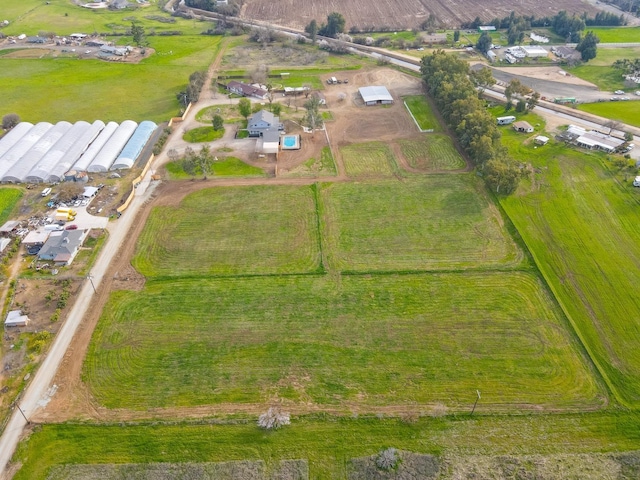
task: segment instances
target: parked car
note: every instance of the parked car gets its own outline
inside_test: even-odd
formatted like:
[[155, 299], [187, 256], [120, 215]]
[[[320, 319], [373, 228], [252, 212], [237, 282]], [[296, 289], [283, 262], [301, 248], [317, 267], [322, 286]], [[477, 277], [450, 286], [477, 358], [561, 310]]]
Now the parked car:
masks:
[[65, 228], [65, 230], [74, 230], [78, 229], [78, 226], [75, 224], [70, 224], [72, 225], [67, 225]]
[[633, 186], [638, 187], [640, 187], [640, 176], [636, 176], [633, 182]]
[[614, 94], [619, 95], [624, 95], [625, 93], [624, 91], [620, 90], [616, 90], [614, 93]]

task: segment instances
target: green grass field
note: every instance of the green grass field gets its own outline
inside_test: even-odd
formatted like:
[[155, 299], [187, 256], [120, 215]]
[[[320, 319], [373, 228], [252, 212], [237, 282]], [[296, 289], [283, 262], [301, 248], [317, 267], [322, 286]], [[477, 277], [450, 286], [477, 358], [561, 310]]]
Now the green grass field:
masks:
[[19, 188], [4, 187], [0, 189], [0, 225], [4, 224], [8, 220], [16, 205], [22, 196], [24, 192]]
[[303, 164], [286, 172], [279, 169], [278, 176], [283, 177], [316, 177], [335, 176], [337, 172], [331, 149], [327, 146], [322, 148], [320, 158], [311, 158]]
[[424, 95], [403, 97], [404, 102], [412, 114], [419, 126], [423, 130], [428, 130], [441, 131], [442, 128], [430, 105]]
[[597, 385], [546, 293], [534, 275], [514, 272], [496, 273], [481, 272], [464, 274], [381, 275], [367, 276], [342, 275], [338, 283], [332, 276], [267, 276], [243, 278], [149, 280], [142, 292], [118, 292], [113, 295], [95, 332], [83, 373], [99, 403], [111, 408], [145, 409], [159, 407], [236, 403], [267, 404], [277, 398], [300, 404], [380, 406], [443, 403], [454, 409], [465, 402], [476, 388], [486, 393], [483, 400], [492, 408], [521, 410], [523, 404], [546, 408], [571, 407], [602, 404]]
[[637, 270], [635, 266], [640, 264], [640, 231], [638, 227], [638, 211], [640, 199], [628, 180], [614, 176], [604, 165], [604, 155], [574, 151], [559, 143], [534, 150], [532, 146], [515, 146], [505, 134], [512, 157], [532, 162], [539, 172], [533, 182], [525, 182], [519, 194], [502, 199], [502, 204], [521, 234], [558, 299], [568, 313], [575, 327], [618, 399], [626, 405], [636, 406], [640, 405], [640, 331], [635, 319], [640, 317], [640, 305], [637, 294]]
[[[640, 127], [640, 97], [636, 97], [639, 101], [631, 101], [605, 102], [585, 104], [579, 105], [579, 109], [593, 114], [639, 127]], [[633, 95], [631, 92], [629, 95]]]
[[352, 177], [387, 177], [393, 175], [398, 169], [394, 155], [386, 144], [379, 142], [368, 142], [370, 143], [353, 144], [340, 148], [347, 174]]
[[429, 134], [424, 136], [422, 140], [399, 140], [402, 153], [411, 167], [427, 172], [440, 171], [459, 170], [465, 168], [466, 164], [464, 160], [456, 149], [451, 138], [447, 135], [441, 134]]
[[406, 179], [401, 184], [397, 181], [329, 185], [322, 190], [325, 212], [327, 254], [331, 268], [342, 270], [371, 271], [390, 270], [425, 270], [482, 268], [517, 264], [522, 258], [522, 254], [503, 227], [500, 215], [483, 193], [481, 184], [470, 175], [435, 176], [417, 180]]
[[[185, 87], [189, 76], [194, 71], [204, 69], [214, 59], [222, 37], [194, 36], [180, 38], [180, 42], [163, 37], [150, 37], [151, 44], [159, 52], [168, 53], [164, 55], [156, 54], [138, 64], [109, 63], [98, 60], [82, 60], [73, 58], [19, 59], [0, 57], [0, 93], [5, 111], [18, 113], [24, 121], [92, 121], [99, 119], [105, 121], [142, 120], [165, 121], [179, 111], [176, 94]], [[144, 88], [151, 83], [154, 88]]]
[[601, 43], [636, 43], [640, 41], [640, 27], [586, 27], [585, 32], [592, 31], [599, 37]]
[[[211, 175], [215, 176], [248, 177], [264, 176], [264, 170], [247, 164], [238, 158], [230, 156], [228, 157], [218, 156], [218, 160], [213, 163]], [[194, 177], [186, 173], [180, 161], [166, 163], [165, 167], [171, 178], [176, 180], [192, 178]], [[196, 168], [196, 176], [200, 176], [202, 171]]]
[[192, 143], [211, 142], [220, 139], [225, 133], [224, 129], [219, 130], [215, 131], [213, 127], [206, 126], [208, 127], [198, 127], [190, 130], [183, 135], [183, 139], [188, 142]]
[[[206, 190], [187, 197], [179, 207], [164, 207], [154, 209], [142, 234], [133, 263], [143, 274], [150, 277], [165, 276], [202, 276], [228, 274], [300, 273], [314, 271], [320, 267], [317, 222], [312, 187], [283, 187], [275, 189], [267, 187], [238, 187]], [[293, 204], [297, 205], [296, 210], [289, 207]]]
[[611, 66], [616, 60], [628, 58], [629, 59], [638, 58], [640, 55], [640, 47], [622, 47], [618, 48], [608, 47], [598, 47], [596, 58], [589, 61], [589, 65], [594, 66]]
[[624, 80], [620, 71], [612, 68], [609, 66], [594, 66], [588, 64], [580, 66], [572, 67], [567, 69], [570, 73], [584, 80], [591, 82], [605, 92], [609, 92], [612, 94], [616, 89], [625, 89]]
[[[284, 459], [308, 459], [310, 478], [321, 479], [348, 478], [347, 463], [350, 458], [374, 454], [390, 446], [403, 450], [464, 458], [471, 455], [582, 454], [636, 450], [640, 441], [640, 419], [637, 413], [610, 412], [566, 415], [477, 416], [469, 417], [424, 418], [412, 423], [396, 419], [313, 417], [294, 417], [290, 427], [271, 432], [260, 431], [253, 423], [220, 425], [211, 424], [156, 425], [124, 424], [95, 426], [78, 424], [56, 424], [39, 426], [29, 440], [20, 445], [16, 458], [24, 464], [14, 478], [18, 480], [45, 480], [51, 465], [74, 464], [188, 462], [222, 461], [263, 459], [271, 466]], [[630, 480], [637, 477], [637, 470], [633, 470], [633, 459], [629, 456], [626, 468], [617, 478]], [[572, 459], [568, 457], [564, 462], [589, 466], [587, 457]], [[505, 469], [513, 467], [506, 458]], [[574, 476], [569, 478], [593, 478], [597, 477]]]

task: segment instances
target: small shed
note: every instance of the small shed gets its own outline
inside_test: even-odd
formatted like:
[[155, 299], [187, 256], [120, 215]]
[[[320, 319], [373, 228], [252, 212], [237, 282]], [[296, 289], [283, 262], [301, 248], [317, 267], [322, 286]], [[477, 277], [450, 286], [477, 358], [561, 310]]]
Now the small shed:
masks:
[[532, 133], [534, 130], [533, 126], [531, 126], [528, 122], [524, 121], [518, 121], [513, 124], [513, 128], [518, 132], [525, 133]]
[[548, 143], [549, 139], [548, 137], [541, 135], [535, 137], [534, 142], [537, 145], [545, 145]]
[[13, 232], [19, 227], [20, 223], [19, 221], [11, 221], [11, 220], [4, 223], [0, 228], [0, 234], [7, 235]]
[[9, 311], [5, 320], [5, 327], [20, 327], [27, 326], [30, 320], [27, 315], [23, 315], [21, 310], [13, 310]]
[[99, 190], [97, 187], [89, 186], [85, 186], [84, 189], [83, 194], [83, 198], [88, 199], [93, 197], [97, 194]]

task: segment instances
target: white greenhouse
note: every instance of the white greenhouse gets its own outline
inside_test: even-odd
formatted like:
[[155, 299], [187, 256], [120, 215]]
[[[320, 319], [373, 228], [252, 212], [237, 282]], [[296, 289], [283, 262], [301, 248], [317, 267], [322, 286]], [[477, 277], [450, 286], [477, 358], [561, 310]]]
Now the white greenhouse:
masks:
[[45, 181], [52, 183], [63, 181], [65, 174], [76, 162], [94, 139], [96, 138], [104, 127], [104, 122], [98, 120], [85, 129], [81, 135], [77, 137], [75, 142], [65, 151], [56, 164], [49, 171], [49, 175]]
[[75, 170], [79, 172], [83, 171], [87, 171], [87, 169], [100, 151], [109, 140], [118, 127], [117, 122], [109, 122], [104, 127], [97, 137], [93, 141], [79, 159], [75, 163], [72, 167]]
[[0, 139], [0, 158], [14, 145], [26, 134], [28, 133], [31, 128], [33, 128], [33, 124], [26, 122], [21, 122], [16, 126], [12, 129]]
[[71, 127], [71, 123], [65, 121], [61, 121], [48, 130], [9, 170], [2, 178], [2, 182], [17, 183], [23, 182], [31, 170], [43, 157], [49, 150]]
[[20, 159], [49, 129], [53, 127], [52, 123], [44, 122], [40, 122], [32, 128], [15, 144], [0, 158], [0, 180]]
[[111, 167], [111, 170], [124, 169], [128, 169], [132, 167], [136, 159], [140, 154], [151, 136], [158, 126], [155, 123], [150, 121], [142, 121], [125, 146], [120, 154]]
[[56, 143], [50, 147], [46, 153], [42, 157], [31, 169], [25, 177], [25, 181], [29, 183], [42, 183], [46, 181], [49, 173], [52, 169], [81, 135], [90, 127], [89, 123], [83, 121], [79, 121], [72, 125]]
[[106, 145], [101, 149], [87, 169], [88, 172], [107, 172], [112, 165], [137, 128], [137, 123], [130, 120], [126, 120], [118, 127], [111, 137]]

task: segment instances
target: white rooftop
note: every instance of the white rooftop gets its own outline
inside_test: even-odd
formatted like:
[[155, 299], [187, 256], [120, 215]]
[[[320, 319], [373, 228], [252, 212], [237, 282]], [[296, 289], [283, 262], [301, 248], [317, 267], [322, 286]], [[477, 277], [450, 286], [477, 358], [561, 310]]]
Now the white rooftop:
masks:
[[359, 91], [362, 97], [365, 102], [389, 101], [393, 101], [393, 98], [385, 86], [368, 86], [359, 88]]

